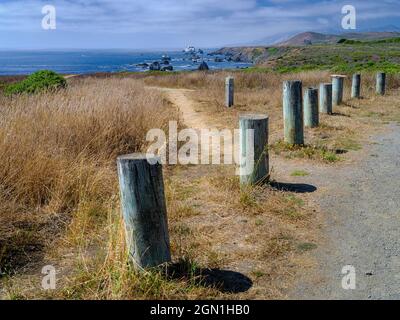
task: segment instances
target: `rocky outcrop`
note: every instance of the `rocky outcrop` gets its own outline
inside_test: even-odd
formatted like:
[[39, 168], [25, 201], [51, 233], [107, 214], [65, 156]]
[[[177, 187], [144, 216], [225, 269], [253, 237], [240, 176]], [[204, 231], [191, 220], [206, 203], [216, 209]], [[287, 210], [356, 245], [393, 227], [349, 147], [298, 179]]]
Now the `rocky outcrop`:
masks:
[[152, 71], [159, 71], [161, 70], [161, 66], [159, 62], [157, 61], [156, 61], [152, 63], [149, 68]]
[[224, 56], [226, 57], [227, 61], [241, 62], [248, 63], [252, 63], [256, 62], [257, 57], [258, 57], [265, 52], [267, 48], [263, 47], [226, 47], [211, 53], [211, 55]]
[[210, 69], [209, 68], [208, 64], [204, 61], [203, 61], [198, 68], [198, 70], [202, 71], [206, 71]]
[[250, 63], [258, 63], [262, 61], [268, 60], [269, 58], [277, 55], [282, 53], [286, 50], [284, 48], [268, 47], [226, 47], [212, 53], [210, 54], [219, 56], [224, 55], [227, 61], [239, 62]]
[[167, 65], [169, 66], [163, 66], [161, 69], [161, 71], [173, 71], [173, 66], [171, 65]]

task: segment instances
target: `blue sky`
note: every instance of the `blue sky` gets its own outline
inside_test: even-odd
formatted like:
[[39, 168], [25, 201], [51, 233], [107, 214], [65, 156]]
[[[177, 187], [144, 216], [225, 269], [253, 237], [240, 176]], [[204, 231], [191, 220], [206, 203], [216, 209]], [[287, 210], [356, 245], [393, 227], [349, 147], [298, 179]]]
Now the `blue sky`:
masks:
[[[190, 44], [200, 47], [218, 47], [226, 45], [265, 43], [284, 38], [292, 34], [308, 31], [341, 32], [342, 6], [349, 4], [357, 9], [357, 25], [358, 31], [383, 28], [393, 25], [400, 29], [400, 0], [382, 0], [378, 1], [364, 0], [333, 1], [273, 0], [21, 0], [0, 0], [0, 48], [31, 49], [64, 48], [103, 48], [152, 49], [181, 48]], [[48, 4], [55, 6], [57, 13], [57, 30], [43, 30], [40, 25], [44, 15], [41, 12], [43, 6]]]

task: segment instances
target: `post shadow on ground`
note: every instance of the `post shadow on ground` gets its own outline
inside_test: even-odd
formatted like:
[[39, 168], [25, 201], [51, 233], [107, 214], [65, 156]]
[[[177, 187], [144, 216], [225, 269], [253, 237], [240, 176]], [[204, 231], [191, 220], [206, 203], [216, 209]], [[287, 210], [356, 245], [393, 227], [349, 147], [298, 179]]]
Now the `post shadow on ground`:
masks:
[[185, 280], [194, 282], [197, 285], [216, 289], [223, 293], [239, 293], [248, 291], [252, 287], [253, 283], [250, 278], [238, 272], [228, 270], [214, 269], [200, 268], [198, 267], [194, 268], [190, 262], [186, 260], [181, 260], [177, 262], [169, 264], [163, 269], [164, 276], [168, 279], [173, 280]]
[[314, 186], [309, 184], [299, 183], [286, 183], [274, 181], [270, 181], [269, 184], [272, 188], [280, 191], [284, 191], [298, 193], [311, 193], [316, 191], [317, 187]]
[[[342, 102], [342, 105], [353, 109], [361, 109], [361, 107], [356, 105], [351, 102], [344, 101], [346, 102]], [[362, 100], [366, 100], [362, 97], [361, 97], [357, 100], [361, 101]]]
[[351, 116], [340, 112], [334, 112], [330, 115], [333, 116], [340, 116], [349, 118]]

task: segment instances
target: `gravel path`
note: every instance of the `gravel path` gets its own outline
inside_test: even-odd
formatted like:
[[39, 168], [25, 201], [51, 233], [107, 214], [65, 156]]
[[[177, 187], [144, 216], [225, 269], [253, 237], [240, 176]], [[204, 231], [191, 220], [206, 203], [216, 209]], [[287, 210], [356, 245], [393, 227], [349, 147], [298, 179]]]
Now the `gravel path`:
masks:
[[[319, 266], [303, 275], [289, 298], [300, 299], [400, 299], [400, 151], [400, 127], [392, 124], [385, 133], [371, 139], [376, 143], [364, 147], [361, 158], [352, 163], [331, 168], [317, 166], [301, 167], [311, 173], [308, 177], [296, 178], [296, 182], [313, 184], [318, 189], [311, 196], [319, 205], [325, 218], [322, 232], [327, 238], [314, 253], [318, 261]], [[342, 289], [342, 268], [346, 265], [353, 265], [356, 271], [356, 290], [346, 290]], [[284, 168], [278, 168], [278, 172]]]

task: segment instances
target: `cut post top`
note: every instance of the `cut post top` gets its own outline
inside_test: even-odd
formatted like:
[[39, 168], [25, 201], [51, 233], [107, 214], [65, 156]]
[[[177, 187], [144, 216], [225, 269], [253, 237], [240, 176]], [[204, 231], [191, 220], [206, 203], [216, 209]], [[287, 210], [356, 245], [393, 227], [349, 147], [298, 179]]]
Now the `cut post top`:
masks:
[[232, 77], [227, 77], [225, 81], [226, 85], [233, 86], [234, 82], [234, 78]]
[[285, 83], [283, 84], [302, 84], [302, 81], [300, 80], [288, 80], [283, 82]]
[[269, 115], [263, 114], [247, 113], [248, 114], [243, 114], [239, 115], [239, 119], [242, 120], [248, 119], [251, 120], [261, 120], [270, 118], [267, 116]]
[[321, 83], [320, 86], [332, 86], [332, 83]]
[[160, 162], [158, 161], [162, 159], [160, 157], [153, 154], [137, 153], [131, 153], [133, 154], [128, 154], [119, 156], [117, 157], [117, 161], [141, 161], [146, 160], [146, 161], [150, 160], [156, 162]]
[[314, 87], [309, 87], [305, 90], [308, 91], [318, 91], [318, 88]]
[[377, 72], [376, 77], [379, 78], [386, 78], [386, 73], [384, 72]]
[[347, 78], [347, 76], [345, 75], [331, 75], [332, 78]]

